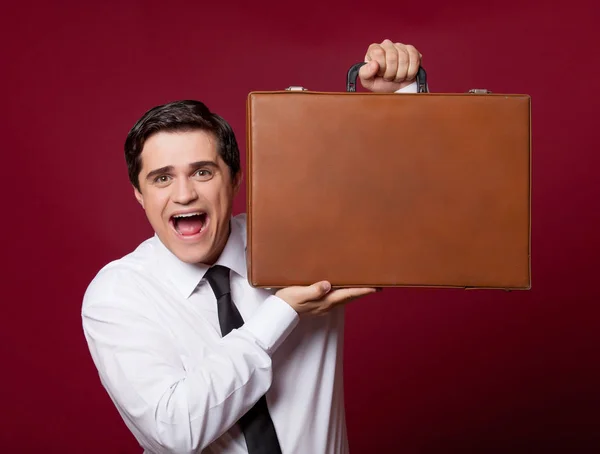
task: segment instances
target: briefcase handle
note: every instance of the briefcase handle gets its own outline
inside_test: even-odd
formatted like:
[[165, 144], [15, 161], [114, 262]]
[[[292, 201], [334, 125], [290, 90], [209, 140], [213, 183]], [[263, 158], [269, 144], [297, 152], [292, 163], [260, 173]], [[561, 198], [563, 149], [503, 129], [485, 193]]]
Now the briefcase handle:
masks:
[[[361, 62], [355, 64], [351, 66], [347, 73], [347, 79], [346, 90], [349, 92], [356, 92], [356, 82], [360, 68], [367, 63], [365, 62]], [[416, 78], [418, 87], [417, 92], [420, 93], [425, 93], [429, 92], [427, 82], [427, 77], [426, 72], [423, 67], [420, 67], [417, 73]]]

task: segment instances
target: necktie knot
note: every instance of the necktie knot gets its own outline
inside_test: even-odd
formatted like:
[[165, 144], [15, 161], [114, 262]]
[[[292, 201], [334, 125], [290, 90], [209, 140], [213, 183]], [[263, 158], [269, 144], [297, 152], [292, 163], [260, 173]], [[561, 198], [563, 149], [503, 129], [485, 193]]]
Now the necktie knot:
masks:
[[229, 268], [225, 267], [221, 265], [214, 265], [206, 273], [205, 277], [212, 289], [214, 293], [216, 298], [218, 299], [224, 295], [230, 293]]

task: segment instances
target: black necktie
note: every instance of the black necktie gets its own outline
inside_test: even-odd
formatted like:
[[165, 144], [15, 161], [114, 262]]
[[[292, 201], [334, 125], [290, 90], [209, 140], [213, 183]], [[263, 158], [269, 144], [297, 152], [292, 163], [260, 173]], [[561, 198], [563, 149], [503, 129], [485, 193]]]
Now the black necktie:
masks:
[[[244, 434], [247, 446], [250, 454], [282, 454], [273, 423], [268, 412], [266, 399], [264, 394], [251, 409], [238, 421]], [[229, 269], [220, 265], [215, 265], [209, 269], [205, 276], [217, 299], [219, 322], [223, 337], [232, 330], [241, 327], [244, 321], [231, 298], [229, 278]]]

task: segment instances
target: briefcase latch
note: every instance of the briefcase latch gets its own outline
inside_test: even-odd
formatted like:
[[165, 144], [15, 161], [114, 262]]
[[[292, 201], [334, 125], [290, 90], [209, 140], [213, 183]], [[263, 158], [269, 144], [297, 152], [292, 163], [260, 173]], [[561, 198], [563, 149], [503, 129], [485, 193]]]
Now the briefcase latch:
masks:
[[476, 94], [489, 94], [493, 93], [489, 90], [485, 89], [471, 89], [467, 92], [469, 93]]
[[290, 86], [285, 89], [287, 91], [307, 91], [308, 89], [304, 87], [300, 86]]

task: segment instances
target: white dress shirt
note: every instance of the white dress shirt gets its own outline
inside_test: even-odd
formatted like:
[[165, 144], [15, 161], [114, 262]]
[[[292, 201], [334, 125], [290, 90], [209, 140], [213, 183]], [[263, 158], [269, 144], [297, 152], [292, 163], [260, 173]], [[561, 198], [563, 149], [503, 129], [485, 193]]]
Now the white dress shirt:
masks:
[[246, 453], [245, 439], [235, 423], [265, 392], [269, 409], [284, 453], [344, 453], [348, 452], [344, 416], [341, 349], [344, 315], [340, 308], [325, 317], [301, 318], [289, 305], [266, 290], [252, 288], [247, 282], [245, 254], [246, 232], [245, 215], [238, 215], [231, 220], [232, 232], [218, 263], [230, 268], [232, 297], [246, 323], [240, 328], [221, 338], [215, 296], [203, 276], [208, 267], [182, 263], [155, 236], [145, 241], [130, 254], [105, 266], [92, 281], [85, 294], [82, 311], [84, 332], [101, 381], [127, 425], [147, 453]]
[[[246, 215], [231, 218], [231, 233], [225, 248], [217, 263], [230, 268], [232, 298], [245, 321], [242, 327], [221, 338], [215, 295], [203, 277], [208, 268], [202, 265], [190, 265], [179, 260], [164, 246], [156, 235], [140, 244], [133, 252], [107, 265], [96, 275], [85, 293], [82, 310], [83, 330], [101, 381], [124, 421], [146, 453], [198, 453], [247, 454], [244, 437], [235, 423], [264, 393], [284, 454], [346, 454], [348, 450], [344, 409], [343, 356], [344, 308], [336, 308], [326, 316], [301, 318], [289, 305], [268, 290], [251, 288], [246, 273]], [[416, 92], [415, 83], [398, 92]]]

